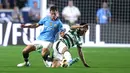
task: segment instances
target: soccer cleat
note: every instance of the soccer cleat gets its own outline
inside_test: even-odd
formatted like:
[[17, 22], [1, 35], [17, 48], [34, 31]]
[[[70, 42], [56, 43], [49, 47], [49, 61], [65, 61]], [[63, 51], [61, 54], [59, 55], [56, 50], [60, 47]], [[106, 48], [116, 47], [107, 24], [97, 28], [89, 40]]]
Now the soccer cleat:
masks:
[[69, 66], [67, 61], [68, 60], [64, 59], [62, 61], [61, 67], [67, 68]]
[[69, 62], [69, 66], [70, 66], [79, 61], [79, 60], [78, 56], [77, 58], [75, 58]]
[[51, 67], [52, 63], [51, 61], [45, 61], [43, 60], [44, 63], [46, 67]]
[[28, 67], [31, 65], [29, 62], [24, 62], [19, 64], [18, 63], [17, 67], [25, 67], [23, 66]]

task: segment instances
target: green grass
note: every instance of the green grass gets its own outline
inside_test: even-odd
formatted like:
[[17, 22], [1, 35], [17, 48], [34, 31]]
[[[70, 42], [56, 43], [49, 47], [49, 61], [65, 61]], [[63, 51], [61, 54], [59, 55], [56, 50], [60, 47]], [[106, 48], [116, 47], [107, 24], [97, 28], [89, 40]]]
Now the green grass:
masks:
[[[41, 55], [39, 53], [35, 52], [30, 53], [30, 58], [31, 66], [29, 67], [17, 68], [16, 65], [21, 62], [23, 62], [23, 60], [21, 52], [22, 50], [25, 46], [12, 46], [4, 47], [0, 46], [0, 73], [130, 73], [130, 48], [84, 48], [82, 49], [86, 60], [87, 62], [91, 67], [92, 68], [85, 68], [80, 60], [79, 62], [78, 62], [73, 65], [69, 68], [46, 68], [43, 63], [42, 60]], [[77, 57], [77, 49], [74, 48], [70, 50], [72, 53], [73, 57]]]

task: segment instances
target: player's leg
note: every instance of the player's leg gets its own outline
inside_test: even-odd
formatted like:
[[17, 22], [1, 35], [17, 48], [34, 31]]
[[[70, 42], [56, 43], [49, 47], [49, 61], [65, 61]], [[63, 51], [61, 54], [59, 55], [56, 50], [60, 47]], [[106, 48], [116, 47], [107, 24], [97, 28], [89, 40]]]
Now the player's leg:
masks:
[[35, 51], [35, 49], [36, 49], [34, 45], [29, 45], [25, 47], [22, 52], [24, 60], [24, 62], [17, 65], [17, 67], [30, 66], [29, 60], [28, 59], [29, 57], [29, 53], [33, 51]]
[[53, 47], [54, 51], [55, 58], [60, 60], [61, 62], [61, 67], [68, 67], [68, 61], [69, 63], [72, 59], [71, 55], [68, 50], [67, 46], [62, 42], [61, 41], [57, 41], [55, 45], [55, 42], [53, 46], [55, 47]]
[[57, 59], [54, 59], [52, 63], [52, 67], [51, 65], [52, 68], [56, 68], [61, 66], [61, 60]]
[[[65, 51], [63, 55], [65, 60], [67, 61], [65, 62], [63, 63], [62, 67], [68, 67], [79, 61], [79, 58], [77, 57], [72, 59], [71, 55], [69, 51]], [[68, 65], [66, 65], [66, 62], [67, 62]]]
[[53, 59], [52, 66], [53, 68], [60, 67], [63, 59], [63, 55], [59, 52], [58, 47], [59, 49], [58, 45], [60, 45], [60, 42], [58, 41], [54, 43], [53, 46]]
[[[63, 60], [63, 65], [61, 66], [65, 67], [68, 67], [75, 63], [79, 61], [79, 58], [74, 58], [72, 59], [71, 53], [69, 51], [67, 47], [64, 43], [61, 42], [59, 45], [59, 49], [60, 47], [59, 52], [62, 53], [64, 58], [65, 62]], [[67, 63], [66, 64], [66, 62], [67, 62]], [[64, 66], [64, 64], [65, 64], [65, 65]], [[67, 64], [69, 65], [66, 65]]]
[[54, 59], [56, 59], [56, 61], [53, 61], [52, 66], [53, 67], [57, 67], [61, 66], [62, 67], [66, 67], [70, 66], [79, 60], [79, 58], [77, 61], [77, 58], [72, 59], [70, 52], [69, 53], [68, 49], [64, 43], [60, 41], [58, 41], [54, 43], [53, 48], [54, 53], [53, 56], [54, 54]]
[[51, 61], [49, 56], [50, 54], [50, 50], [48, 50], [52, 47], [52, 43], [51, 42], [43, 41], [42, 43], [43, 49], [42, 47], [41, 53], [43, 60], [44, 63], [46, 67], [50, 67], [50, 63], [51, 65], [50, 61]]
[[48, 48], [42, 48], [41, 54], [43, 59], [44, 59], [45, 62], [47, 60], [49, 55], [50, 55], [50, 52]]

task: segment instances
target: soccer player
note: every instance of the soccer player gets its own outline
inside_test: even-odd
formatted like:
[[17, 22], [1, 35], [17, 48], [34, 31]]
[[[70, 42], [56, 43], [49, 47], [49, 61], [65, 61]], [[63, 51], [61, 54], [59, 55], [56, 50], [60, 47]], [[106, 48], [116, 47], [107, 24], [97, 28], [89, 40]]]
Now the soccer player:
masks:
[[53, 48], [54, 54], [53, 52], [54, 59], [52, 63], [52, 67], [57, 67], [61, 66], [66, 67], [71, 65], [78, 60], [78, 58], [72, 59], [71, 57], [71, 53], [70, 55], [69, 49], [74, 46], [77, 45], [77, 48], [79, 56], [83, 63], [85, 67], [89, 67], [87, 63], [85, 61], [81, 48], [81, 43], [79, 42], [80, 40], [80, 36], [83, 36], [86, 32], [88, 29], [88, 25], [86, 23], [82, 23], [79, 25], [75, 25], [71, 26], [71, 30], [70, 30], [65, 34], [63, 32], [62, 36], [64, 34], [64, 35], [62, 39], [60, 39], [54, 43]]
[[53, 43], [55, 39], [55, 35], [59, 32], [61, 31], [62, 27], [62, 23], [58, 17], [57, 16], [58, 11], [56, 7], [54, 6], [53, 5], [50, 9], [50, 16], [45, 17], [45, 18], [40, 20], [38, 23], [39, 24], [27, 25], [21, 25], [22, 28], [36, 28], [40, 26], [42, 26], [44, 28], [43, 31], [40, 32], [40, 34], [35, 41], [25, 47], [22, 52], [24, 60], [24, 62], [17, 65], [17, 67], [30, 66], [29, 59], [28, 60], [29, 56], [29, 53], [33, 51], [40, 50], [41, 50], [41, 54], [43, 58], [44, 63], [46, 59], [47, 60], [48, 57], [47, 56], [49, 53], [49, 48], [51, 48]]

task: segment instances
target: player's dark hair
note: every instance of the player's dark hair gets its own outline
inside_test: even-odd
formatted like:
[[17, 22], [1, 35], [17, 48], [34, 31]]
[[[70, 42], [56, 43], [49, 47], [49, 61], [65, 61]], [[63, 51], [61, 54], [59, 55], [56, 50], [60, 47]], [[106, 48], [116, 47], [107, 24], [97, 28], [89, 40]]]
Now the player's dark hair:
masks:
[[50, 11], [58, 11], [58, 8], [55, 6], [51, 6]]
[[82, 22], [84, 23], [80, 23], [80, 25], [84, 25], [88, 23]]
[[85, 22], [79, 24], [82, 25], [80, 26], [85, 25], [84, 27], [88, 29], [88, 27], [87, 23], [83, 23]]

